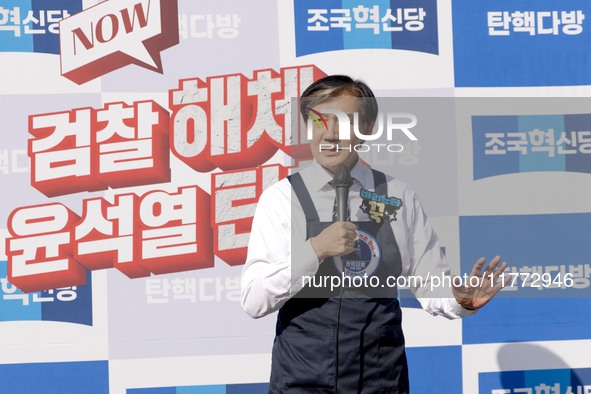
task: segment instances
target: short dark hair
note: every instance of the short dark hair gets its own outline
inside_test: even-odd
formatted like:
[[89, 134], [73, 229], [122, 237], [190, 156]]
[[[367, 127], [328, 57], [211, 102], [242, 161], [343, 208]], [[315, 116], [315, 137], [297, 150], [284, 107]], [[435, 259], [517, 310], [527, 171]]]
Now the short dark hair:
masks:
[[306, 107], [313, 107], [330, 98], [348, 95], [355, 97], [365, 98], [360, 109], [361, 117], [365, 126], [375, 121], [378, 114], [378, 106], [377, 101], [372, 91], [366, 83], [361, 80], [355, 80], [348, 76], [344, 75], [332, 75], [318, 80], [313, 83], [302, 93], [300, 101], [300, 111], [306, 122], [307, 120], [307, 114]]

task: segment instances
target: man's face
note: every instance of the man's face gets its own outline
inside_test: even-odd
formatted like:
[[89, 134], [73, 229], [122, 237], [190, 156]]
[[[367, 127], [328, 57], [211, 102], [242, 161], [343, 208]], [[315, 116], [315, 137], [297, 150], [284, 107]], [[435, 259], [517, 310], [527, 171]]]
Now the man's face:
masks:
[[[310, 143], [313, 156], [318, 163], [332, 173], [334, 173], [340, 164], [346, 164], [351, 170], [357, 161], [357, 154], [353, 148], [363, 141], [354, 134], [354, 112], [359, 113], [359, 108], [362, 102], [356, 97], [344, 96], [333, 98], [317, 105], [311, 108], [319, 113], [324, 109], [339, 110], [347, 114], [350, 120], [347, 132], [348, 139], [340, 139], [339, 132], [339, 123], [337, 115], [328, 113], [320, 113], [326, 122], [326, 126], [321, 119], [319, 124], [314, 120], [312, 120], [313, 128], [312, 126], [313, 134]], [[363, 123], [360, 118], [359, 130], [364, 134], [371, 133], [371, 125], [364, 129]]]

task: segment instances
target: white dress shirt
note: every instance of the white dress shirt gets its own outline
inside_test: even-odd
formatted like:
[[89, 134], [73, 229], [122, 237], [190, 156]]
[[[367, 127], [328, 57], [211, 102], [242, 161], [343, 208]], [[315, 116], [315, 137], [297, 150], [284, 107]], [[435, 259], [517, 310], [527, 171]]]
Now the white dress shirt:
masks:
[[[255, 319], [276, 311], [302, 288], [302, 277], [315, 275], [320, 263], [310, 241], [306, 239], [306, 222], [304, 213], [292, 191], [291, 184], [286, 178], [266, 189], [260, 197], [252, 225], [247, 258], [241, 277], [241, 303], [246, 312]], [[390, 221], [400, 252], [402, 264], [402, 276], [419, 276], [424, 279], [423, 286], [411, 286], [411, 290], [426, 311], [434, 315], [441, 315], [451, 319], [472, 315], [477, 312], [465, 309], [457, 303], [449, 287], [437, 286], [432, 293], [429, 277], [445, 275], [449, 277], [450, 267], [441, 250], [438, 238], [430, 224], [415, 193], [405, 184], [387, 175], [388, 196], [402, 199], [402, 207], [396, 212], [396, 221]], [[334, 177], [315, 161], [300, 173], [316, 208], [321, 222], [331, 222], [335, 193], [329, 183]], [[369, 217], [359, 207], [362, 201], [360, 194], [361, 188], [374, 191], [373, 171], [358, 162], [351, 172], [354, 182], [350, 189], [349, 204], [351, 211], [351, 221], [368, 221]], [[298, 265], [291, 266], [292, 250], [297, 251]]]

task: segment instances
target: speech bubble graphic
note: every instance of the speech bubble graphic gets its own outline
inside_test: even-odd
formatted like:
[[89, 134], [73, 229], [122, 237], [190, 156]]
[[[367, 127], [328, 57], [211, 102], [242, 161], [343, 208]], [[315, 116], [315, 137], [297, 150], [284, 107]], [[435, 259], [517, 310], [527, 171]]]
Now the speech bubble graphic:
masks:
[[127, 65], [134, 64], [161, 73], [162, 69], [160, 51], [179, 43], [178, 14], [177, 0], [108, 0], [65, 19], [59, 22], [60, 41], [61, 74], [79, 85]]

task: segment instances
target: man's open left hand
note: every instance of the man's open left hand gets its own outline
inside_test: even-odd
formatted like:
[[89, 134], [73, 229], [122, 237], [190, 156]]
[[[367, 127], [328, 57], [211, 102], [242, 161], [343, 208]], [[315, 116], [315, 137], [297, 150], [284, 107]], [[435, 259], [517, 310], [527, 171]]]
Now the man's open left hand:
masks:
[[496, 256], [483, 271], [482, 269], [486, 261], [485, 257], [478, 259], [466, 281], [462, 281], [460, 285], [456, 286], [460, 281], [455, 280], [455, 275], [452, 279], [452, 291], [458, 303], [466, 309], [472, 310], [481, 308], [493, 298], [496, 294], [500, 290], [509, 283], [512, 275], [508, 275], [497, 283], [499, 278], [507, 266], [507, 262], [503, 262], [497, 269], [497, 266], [501, 260], [501, 256]]

